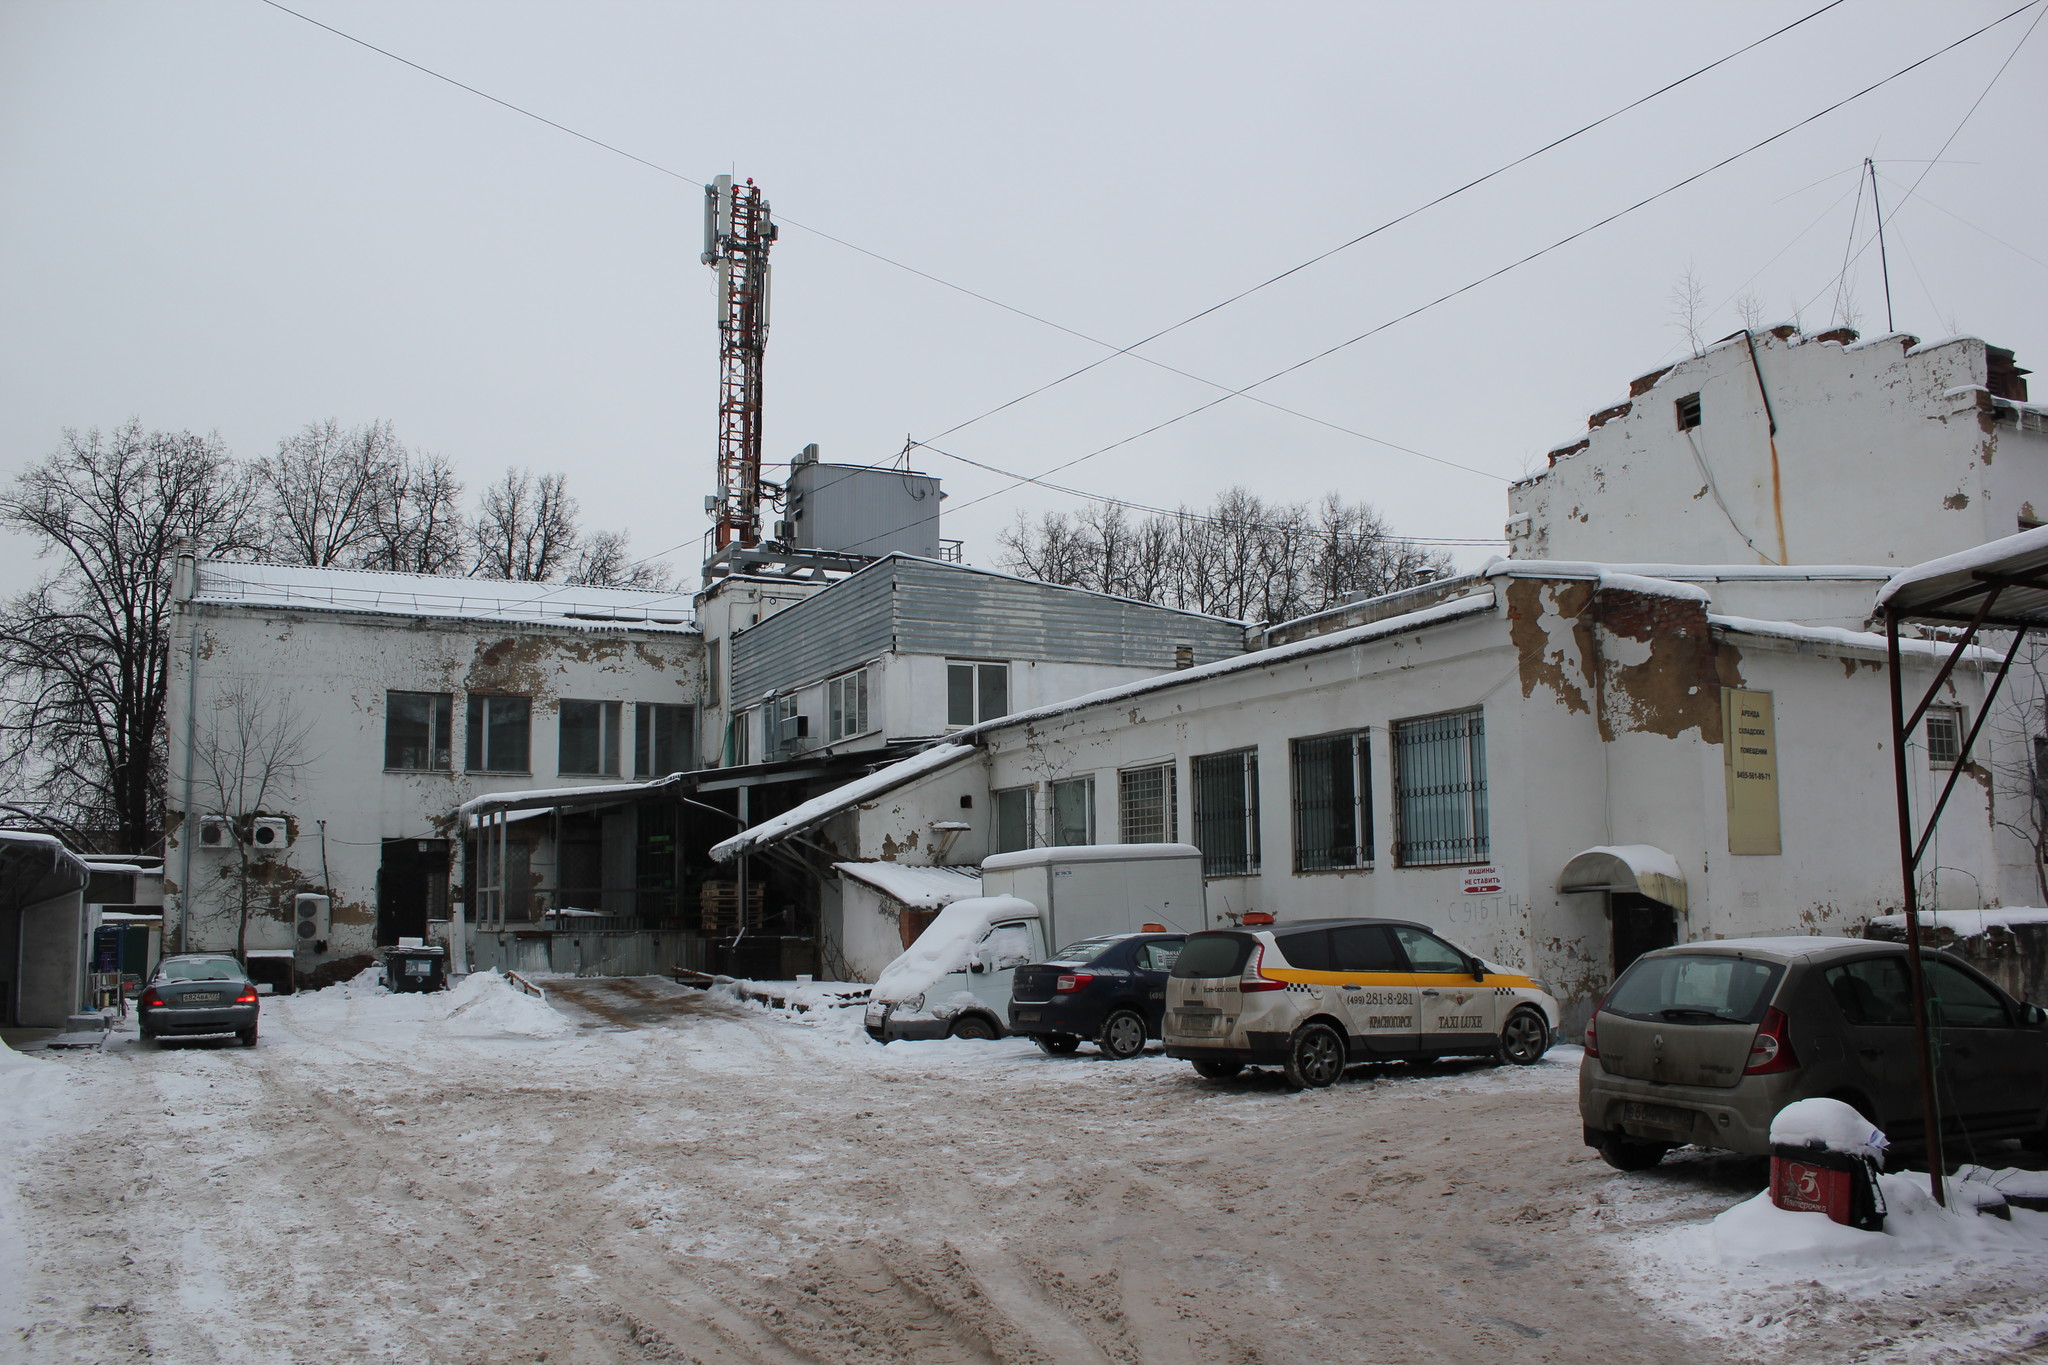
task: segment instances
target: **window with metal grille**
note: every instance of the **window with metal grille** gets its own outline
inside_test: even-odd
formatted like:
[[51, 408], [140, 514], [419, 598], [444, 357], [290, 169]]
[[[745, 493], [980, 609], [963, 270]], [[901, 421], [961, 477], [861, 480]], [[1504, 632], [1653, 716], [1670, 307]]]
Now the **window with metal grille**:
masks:
[[869, 669], [861, 668], [827, 681], [828, 721], [827, 740], [834, 741], [866, 733], [869, 728], [868, 711]]
[[1928, 762], [1933, 766], [1952, 767], [1960, 760], [1963, 729], [1963, 713], [1960, 707], [1937, 706], [1929, 710], [1925, 719], [1924, 729]]
[[994, 815], [992, 835], [993, 851], [998, 853], [1024, 850], [1033, 847], [1034, 804], [1032, 787], [1026, 786], [992, 792]]
[[1701, 396], [1698, 392], [1676, 399], [1675, 406], [1677, 429], [1681, 431], [1691, 430], [1700, 426], [1702, 422]]
[[948, 662], [948, 724], [956, 726], [974, 725], [1009, 713], [1008, 664]]
[[1204, 876], [1238, 876], [1258, 873], [1260, 859], [1257, 749], [1246, 749], [1192, 758], [1191, 775], [1195, 796], [1196, 843], [1202, 850]]
[[1126, 843], [1157, 843], [1174, 842], [1177, 833], [1176, 770], [1172, 763], [1123, 770], [1119, 772], [1119, 819], [1120, 841]]
[[525, 696], [486, 694], [468, 694], [466, 769], [473, 771], [524, 773], [530, 771], [530, 698]]
[[600, 775], [615, 776], [619, 774], [619, 731], [622, 704], [616, 702], [563, 700], [559, 708], [558, 772], [568, 775]]
[[385, 768], [417, 771], [449, 769], [451, 762], [452, 695], [444, 693], [422, 693], [393, 691], [387, 693]]
[[635, 715], [635, 776], [641, 778], [667, 775], [695, 767], [694, 746], [694, 707], [651, 703], [638, 703]]
[[1054, 781], [1051, 785], [1052, 818], [1052, 842], [1054, 846], [1071, 846], [1093, 844], [1095, 828], [1095, 786], [1093, 776]]
[[1490, 857], [1483, 713], [1476, 709], [1394, 723], [1393, 730], [1397, 827], [1396, 859], [1402, 866], [1484, 862]]
[[1295, 865], [1302, 872], [1369, 868], [1373, 861], [1372, 813], [1370, 789], [1370, 744], [1366, 730], [1292, 740]]

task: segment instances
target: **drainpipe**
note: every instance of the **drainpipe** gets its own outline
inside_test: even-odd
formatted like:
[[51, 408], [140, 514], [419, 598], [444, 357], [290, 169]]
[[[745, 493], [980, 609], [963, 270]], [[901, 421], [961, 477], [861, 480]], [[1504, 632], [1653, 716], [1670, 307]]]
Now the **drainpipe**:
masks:
[[1779, 456], [1774, 442], [1778, 429], [1772, 405], [1762, 375], [1752, 332], [1746, 326], [1743, 331], [1753, 369], [1764, 405], [1768, 422], [1773, 512], [1779, 552], [1778, 563], [1782, 566], [1789, 561], [1784, 523]]

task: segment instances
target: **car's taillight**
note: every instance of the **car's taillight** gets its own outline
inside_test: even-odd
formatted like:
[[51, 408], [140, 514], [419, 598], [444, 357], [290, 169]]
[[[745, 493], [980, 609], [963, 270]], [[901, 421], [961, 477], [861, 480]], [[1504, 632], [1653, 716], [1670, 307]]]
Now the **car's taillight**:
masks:
[[237, 996], [235, 1002], [238, 1005], [258, 1003], [258, 993], [254, 987], [250, 986], [243, 991]]
[[1585, 1029], [1583, 1044], [1585, 1055], [1598, 1059], [1600, 1055], [1597, 1038], [1597, 1017], [1604, 1008], [1608, 997], [1604, 995], [1593, 1012]]
[[1263, 977], [1262, 969], [1264, 948], [1262, 944], [1256, 948], [1254, 955], [1242, 973], [1238, 987], [1242, 993], [1284, 990], [1288, 982]]
[[151, 988], [143, 993], [138, 1003], [144, 1007], [164, 1007], [166, 1002], [155, 989]]
[[1084, 973], [1063, 973], [1058, 977], [1055, 988], [1057, 993], [1065, 994], [1078, 992], [1091, 984], [1094, 978], [1092, 974]]
[[1751, 1046], [1745, 1075], [1771, 1074], [1796, 1069], [1799, 1063], [1789, 1036], [1789, 1022], [1785, 1014], [1777, 1008], [1769, 1008], [1759, 1025]]

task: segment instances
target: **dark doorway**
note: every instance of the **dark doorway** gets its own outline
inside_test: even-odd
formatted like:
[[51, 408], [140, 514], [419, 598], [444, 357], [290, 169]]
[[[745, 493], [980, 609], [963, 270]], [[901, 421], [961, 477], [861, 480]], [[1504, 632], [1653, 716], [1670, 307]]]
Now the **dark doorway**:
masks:
[[1677, 942], [1676, 912], [1672, 907], [1636, 892], [1611, 892], [1609, 898], [1613, 963], [1613, 973], [1617, 977], [1642, 954], [1660, 948], [1672, 946]]
[[448, 842], [440, 839], [386, 839], [383, 844], [378, 883], [378, 945], [393, 945], [401, 937], [425, 937], [428, 919], [446, 918], [449, 869]]

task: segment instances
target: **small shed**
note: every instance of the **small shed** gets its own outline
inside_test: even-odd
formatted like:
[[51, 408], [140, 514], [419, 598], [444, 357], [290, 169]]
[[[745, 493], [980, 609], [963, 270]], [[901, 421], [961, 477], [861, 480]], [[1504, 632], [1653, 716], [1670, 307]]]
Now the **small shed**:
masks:
[[871, 980], [917, 938], [941, 909], [955, 901], [980, 896], [980, 872], [974, 867], [919, 866], [882, 861], [834, 863], [841, 881], [841, 920], [838, 946], [847, 968], [862, 979]]
[[85, 863], [53, 836], [36, 832], [0, 830], [0, 1020], [13, 1027], [61, 1027], [84, 1003], [88, 940], [84, 893], [92, 875]]

